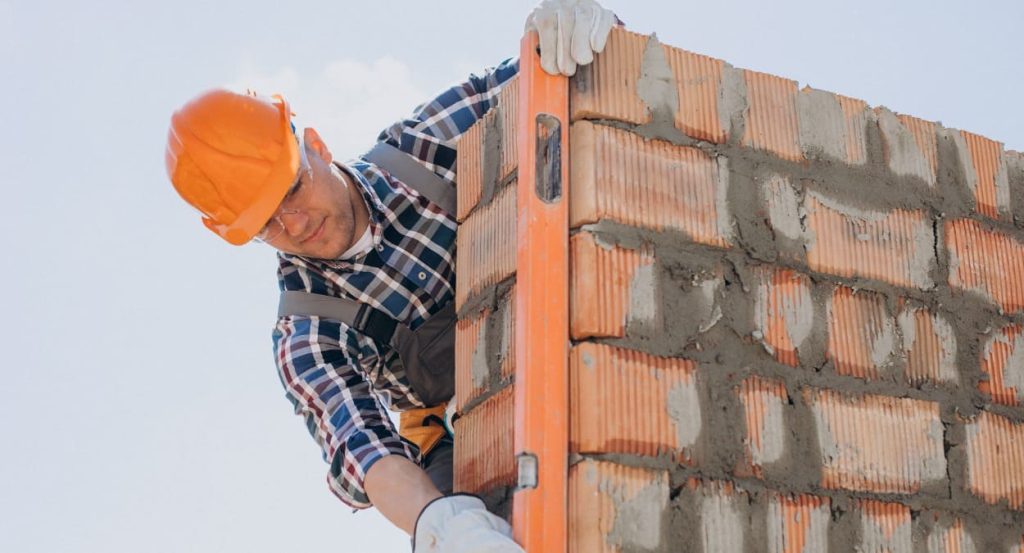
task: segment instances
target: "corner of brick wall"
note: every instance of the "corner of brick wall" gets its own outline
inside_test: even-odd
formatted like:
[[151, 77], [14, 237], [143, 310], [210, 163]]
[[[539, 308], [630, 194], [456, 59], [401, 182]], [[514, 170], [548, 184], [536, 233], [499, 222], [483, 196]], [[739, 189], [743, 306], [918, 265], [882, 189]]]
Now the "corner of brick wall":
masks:
[[[992, 140], [780, 78], [658, 43], [653, 38], [616, 28], [604, 53], [571, 80], [570, 288], [571, 390], [570, 551], [994, 551], [1024, 551], [1024, 156]], [[458, 403], [464, 415], [456, 427], [461, 489], [508, 496], [515, 466], [486, 458], [506, 447], [493, 442], [501, 432], [511, 441], [511, 417], [510, 298], [514, 291], [514, 170], [504, 155], [514, 144], [505, 109], [491, 115], [460, 141]]]
[[456, 405], [459, 416], [455, 421], [455, 491], [480, 494], [492, 510], [507, 517], [511, 514], [512, 488], [516, 479], [513, 445], [514, 328], [516, 237], [516, 181], [517, 167], [516, 120], [518, 105], [518, 76], [504, 86], [489, 113], [461, 137], [457, 145], [458, 202], [457, 217], [460, 223], [457, 245]]

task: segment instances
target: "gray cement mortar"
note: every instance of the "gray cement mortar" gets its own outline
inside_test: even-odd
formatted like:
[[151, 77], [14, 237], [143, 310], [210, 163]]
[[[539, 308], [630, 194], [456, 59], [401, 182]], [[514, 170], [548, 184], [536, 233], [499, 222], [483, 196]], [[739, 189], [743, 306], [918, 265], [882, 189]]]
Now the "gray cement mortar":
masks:
[[838, 99], [834, 94], [819, 90], [809, 89], [797, 94], [796, 104], [798, 113], [799, 133], [803, 154], [809, 159], [825, 159], [829, 158], [841, 160], [846, 159], [847, 155], [845, 132], [846, 121]]
[[720, 123], [723, 128], [728, 130], [728, 138], [727, 143], [732, 146], [737, 146], [740, 142], [746, 128], [746, 115], [748, 111], [747, 88], [743, 70], [734, 67], [727, 63], [723, 63], [721, 73], [721, 87], [718, 98], [718, 107]]
[[685, 486], [679, 488], [670, 508], [671, 516], [671, 525], [664, 529], [661, 539], [664, 552], [697, 553], [724, 553], [728, 551], [736, 551], [735, 545], [741, 545], [743, 552], [752, 551], [754, 533], [750, 531], [751, 523], [749, 500], [744, 493], [730, 499], [733, 509], [730, 517], [739, 522], [740, 528], [720, 528], [712, 521], [703, 519], [708, 514], [704, 507], [712, 498], [706, 497], [697, 490], [692, 490]]
[[472, 368], [474, 384], [483, 384], [483, 393], [470, 401], [463, 407], [463, 413], [467, 413], [512, 383], [510, 378], [502, 378], [500, 372], [501, 365], [506, 356], [514, 354], [512, 350], [513, 346], [504, 330], [505, 317], [509, 316], [509, 310], [514, 308], [509, 300], [511, 290], [515, 283], [514, 276], [495, 285], [487, 287], [468, 301], [457, 314], [460, 320], [478, 316], [484, 309], [489, 309], [490, 313], [482, 327], [483, 347], [478, 346], [474, 356]]
[[661, 549], [662, 530], [669, 522], [669, 488], [657, 482], [648, 485], [631, 497], [625, 498], [620, 490], [610, 489], [602, 490], [610, 496], [614, 504], [615, 514], [612, 528], [607, 537], [607, 543], [619, 547], [622, 552], [652, 552]]
[[637, 94], [646, 107], [649, 117], [649, 122], [636, 129], [637, 134], [649, 138], [665, 135], [670, 136], [676, 141], [693, 142], [674, 126], [675, 115], [678, 109], [678, 86], [673, 72], [668, 63], [665, 52], [656, 35], [652, 35], [646, 44], [642, 59], [641, 70], [637, 84]]
[[499, 105], [483, 120], [484, 127], [481, 148], [482, 169], [481, 196], [479, 206], [487, 206], [494, 197], [496, 189], [499, 184], [499, 176], [501, 161], [501, 156], [504, 146], [501, 141], [503, 120], [502, 113], [506, 107]]
[[1006, 161], [1008, 180], [1010, 192], [1011, 208], [1012, 218], [1018, 226], [1024, 226], [1024, 153], [1009, 151], [1003, 155]]

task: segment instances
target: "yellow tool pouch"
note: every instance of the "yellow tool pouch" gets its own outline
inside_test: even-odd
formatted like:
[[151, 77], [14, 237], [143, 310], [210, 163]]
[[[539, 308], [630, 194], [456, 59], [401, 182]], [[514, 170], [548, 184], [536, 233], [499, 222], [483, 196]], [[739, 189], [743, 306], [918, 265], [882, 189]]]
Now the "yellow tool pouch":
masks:
[[402, 438], [418, 446], [421, 456], [425, 457], [447, 433], [444, 427], [444, 420], [446, 403], [435, 407], [405, 411], [400, 414], [400, 427], [399, 432]]

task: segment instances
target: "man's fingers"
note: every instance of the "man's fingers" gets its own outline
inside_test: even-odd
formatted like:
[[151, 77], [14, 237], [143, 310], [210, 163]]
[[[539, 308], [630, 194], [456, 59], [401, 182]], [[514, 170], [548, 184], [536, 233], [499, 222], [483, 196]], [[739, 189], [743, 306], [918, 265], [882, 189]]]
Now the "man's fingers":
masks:
[[527, 30], [536, 30], [539, 35], [539, 44], [541, 52], [541, 66], [546, 73], [570, 76], [574, 75], [578, 65], [585, 65], [593, 62], [595, 54], [600, 52], [605, 48], [609, 34], [617, 21], [614, 13], [603, 8], [595, 0], [543, 0], [527, 19]]
[[617, 18], [611, 10], [600, 9], [599, 16], [591, 34], [591, 45], [594, 52], [599, 53], [603, 51], [611, 31], [617, 22]]
[[574, 9], [575, 27], [574, 25], [571, 42], [571, 54], [573, 59], [579, 64], [584, 65], [593, 62], [593, 52], [591, 44], [591, 34], [593, 27], [597, 24], [599, 15], [597, 7], [592, 4], [585, 4], [583, 5], [577, 5]]
[[557, 11], [557, 38], [558, 60], [557, 58], [558, 72], [564, 75], [570, 76], [575, 73], [576, 63], [573, 59], [571, 51], [572, 31], [574, 27], [574, 12], [573, 8], [560, 7]]
[[539, 36], [539, 42], [541, 57], [541, 65], [543, 70], [551, 74], [557, 74], [559, 70], [557, 58], [558, 44], [558, 24], [556, 18], [547, 17], [535, 22], [537, 31]]

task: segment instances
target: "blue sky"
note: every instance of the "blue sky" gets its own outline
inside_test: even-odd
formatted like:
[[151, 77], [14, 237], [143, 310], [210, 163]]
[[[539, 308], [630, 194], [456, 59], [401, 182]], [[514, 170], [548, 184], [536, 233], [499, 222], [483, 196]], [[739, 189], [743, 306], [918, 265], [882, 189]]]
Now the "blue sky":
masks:
[[[169, 115], [183, 102], [205, 88], [226, 85], [287, 94], [300, 124], [318, 128], [340, 158], [369, 147], [377, 131], [447, 84], [517, 53], [522, 24], [534, 1], [470, 2], [273, 2], [261, 1], [93, 2], [0, 0], [0, 178], [8, 207], [0, 222], [5, 316], [0, 326], [6, 339], [0, 420], [0, 552], [275, 552], [302, 549], [361, 552], [406, 552], [408, 540], [371, 511], [353, 515], [327, 491], [319, 452], [285, 399], [270, 356], [269, 334], [277, 299], [273, 253], [264, 246], [230, 247], [202, 228], [197, 215], [176, 197], [164, 174], [163, 149]], [[636, 32], [656, 32], [665, 43], [725, 59], [736, 66], [764, 71], [1004, 141], [1010, 149], [1024, 150], [1023, 76], [1019, 69], [1024, 4], [1012, 1], [706, 2], [607, 2]]]

